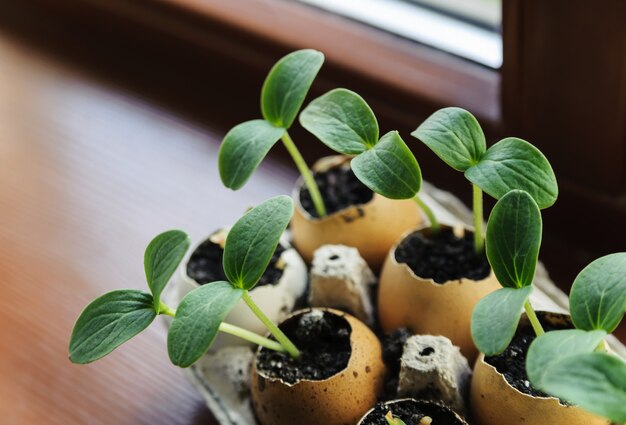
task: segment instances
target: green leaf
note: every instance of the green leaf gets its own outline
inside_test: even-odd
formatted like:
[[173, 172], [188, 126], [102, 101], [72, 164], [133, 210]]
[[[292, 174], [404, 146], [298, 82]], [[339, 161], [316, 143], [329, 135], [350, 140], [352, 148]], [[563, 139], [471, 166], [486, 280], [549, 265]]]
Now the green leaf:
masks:
[[269, 151], [284, 133], [284, 129], [272, 126], [269, 122], [260, 119], [245, 122], [236, 126], [227, 133], [221, 145], [218, 156], [218, 164], [221, 180], [226, 187], [236, 190], [244, 185]]
[[626, 307], [626, 253], [615, 253], [600, 258], [594, 261], [582, 270], [575, 280], [570, 293], [570, 309], [573, 322], [577, 328], [587, 330], [602, 329], [609, 333], [613, 332], [623, 318]]
[[264, 83], [261, 95], [261, 106], [263, 117], [274, 126], [287, 129], [291, 126], [301, 107], [312, 83], [323, 64], [324, 56], [321, 52], [308, 49], [293, 52], [283, 57], [273, 66]]
[[626, 363], [616, 356], [604, 353], [588, 353], [569, 356], [549, 367], [544, 375], [541, 388], [544, 392], [560, 398], [591, 412], [608, 418], [617, 423], [626, 423]]
[[588, 332], [576, 329], [569, 329], [567, 330], [558, 330], [548, 332], [536, 338], [531, 344], [527, 353], [526, 368], [529, 379], [534, 387], [540, 389], [544, 386], [543, 382], [549, 368], [560, 361], [567, 356], [593, 352], [607, 334], [603, 331], [596, 331]]
[[303, 127], [313, 134], [331, 149], [343, 154], [358, 154], [374, 146], [378, 140], [379, 130], [377, 121], [373, 112], [361, 96], [349, 90], [340, 88], [333, 90], [314, 100], [306, 107], [300, 115], [300, 122]]
[[497, 200], [513, 189], [519, 189], [528, 192], [533, 198], [541, 209], [547, 208], [555, 203], [558, 195], [558, 187], [555, 175], [550, 164], [546, 158], [536, 147], [521, 139], [512, 137], [504, 139], [490, 147], [478, 163], [465, 171], [466, 178]]
[[189, 367], [207, 351], [215, 338], [221, 324], [225, 318], [242, 296], [243, 290], [235, 288], [228, 282], [222, 281], [217, 281], [199, 287], [188, 293], [181, 302], [169, 330], [167, 342], [169, 357], [173, 364], [182, 367]]
[[471, 332], [474, 343], [479, 350], [489, 357], [503, 352], [510, 343], [518, 326], [523, 306], [532, 292], [532, 285], [521, 288], [502, 288], [487, 295], [478, 302], [473, 310], [471, 322]]
[[160, 299], [161, 293], [169, 281], [182, 260], [190, 244], [188, 235], [180, 230], [171, 230], [160, 234], [153, 239], [146, 249], [144, 256], [144, 266], [147, 282], [152, 294], [155, 311], [159, 313]]
[[406, 199], [414, 197], [419, 191], [422, 183], [421, 171], [415, 158], [396, 130], [384, 135], [374, 147], [360, 154], [351, 161], [351, 167], [357, 178], [372, 190], [388, 198], [395, 199]]
[[151, 295], [138, 290], [117, 290], [108, 293], [96, 299], [87, 306], [78, 318], [71, 335], [69, 347], [70, 360], [74, 363], [83, 364], [90, 363], [103, 357], [148, 327], [156, 316]]
[[463, 109], [455, 107], [448, 107], [436, 111], [411, 134], [429, 147], [437, 156], [454, 169], [463, 172], [479, 162], [486, 150], [486, 143], [484, 134], [476, 118], [469, 112]]
[[238, 220], [229, 232], [224, 248], [223, 265], [225, 273], [230, 282], [236, 287], [248, 290], [254, 287], [263, 274], [279, 242], [280, 238], [287, 226], [293, 213], [293, 201], [287, 196], [282, 195], [269, 199], [251, 210]]
[[490, 215], [486, 232], [486, 254], [490, 264], [500, 284], [505, 287], [523, 287], [531, 285], [534, 278], [542, 236], [542, 221], [540, 211], [536, 203], [528, 193], [520, 190], [515, 190], [508, 193], [497, 202]]

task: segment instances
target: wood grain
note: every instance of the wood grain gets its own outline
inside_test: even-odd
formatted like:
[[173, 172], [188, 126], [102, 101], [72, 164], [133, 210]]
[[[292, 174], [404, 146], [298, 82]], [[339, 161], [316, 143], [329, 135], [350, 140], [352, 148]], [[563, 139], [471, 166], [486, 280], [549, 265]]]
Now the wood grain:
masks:
[[103, 360], [87, 366], [71, 365], [67, 357], [68, 338], [74, 321], [86, 303], [99, 294], [117, 288], [144, 288], [143, 249], [154, 234], [169, 228], [184, 228], [196, 239], [237, 218], [246, 207], [277, 193], [288, 193], [295, 177], [290, 170], [270, 160], [247, 186], [236, 195], [221, 187], [215, 166], [219, 136], [209, 129], [191, 126], [174, 115], [38, 56], [26, 47], [0, 35], [0, 239], [0, 285], [4, 300], [0, 315], [0, 423], [15, 425], [38, 424], [210, 424], [215, 423], [200, 398], [167, 358], [164, 327], [157, 321], [148, 331]]

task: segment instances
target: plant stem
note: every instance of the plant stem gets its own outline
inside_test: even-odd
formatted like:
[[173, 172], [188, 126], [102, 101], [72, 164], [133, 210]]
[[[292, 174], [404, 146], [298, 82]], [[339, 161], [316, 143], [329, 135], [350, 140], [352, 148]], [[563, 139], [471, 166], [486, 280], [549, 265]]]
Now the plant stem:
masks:
[[297, 358], [300, 356], [300, 352], [296, 347], [282, 331], [266, 316], [254, 302], [247, 291], [244, 291], [242, 298], [255, 315], [260, 319], [270, 332], [276, 339], [293, 358]]
[[543, 328], [538, 318], [529, 301], [527, 300], [524, 304], [524, 308], [535, 333], [537, 337], [542, 335], [545, 333]]
[[420, 198], [417, 193], [413, 199], [427, 217], [430, 223], [431, 228], [433, 233], [436, 234], [440, 231], [440, 225], [433, 212], [431, 208]]
[[160, 300], [159, 309], [159, 314], [164, 314], [169, 316], [174, 317], [176, 313], [176, 310], [168, 306], [161, 301]]
[[279, 343], [273, 340], [271, 340], [255, 333], [234, 325], [223, 322], [219, 326], [219, 331], [233, 335], [249, 341], [256, 344], [278, 352], [286, 352], [286, 349]]
[[[219, 325], [219, 331], [239, 337], [255, 344], [280, 352], [285, 352], [287, 351], [284, 346], [277, 342], [240, 327], [224, 322]], [[164, 314], [173, 317], [176, 315], [176, 310], [168, 306], [160, 301], [159, 314]]]
[[483, 207], [483, 200], [482, 191], [477, 185], [473, 185], [473, 205], [474, 227], [474, 241], [475, 249], [476, 253], [481, 254], [484, 249]]
[[317, 213], [320, 217], [324, 217], [326, 214], [326, 210], [320, 191], [310, 170], [303, 158], [300, 152], [286, 130], [285, 131], [281, 139], [282, 139], [284, 145], [292, 157], [297, 167], [310, 194]]

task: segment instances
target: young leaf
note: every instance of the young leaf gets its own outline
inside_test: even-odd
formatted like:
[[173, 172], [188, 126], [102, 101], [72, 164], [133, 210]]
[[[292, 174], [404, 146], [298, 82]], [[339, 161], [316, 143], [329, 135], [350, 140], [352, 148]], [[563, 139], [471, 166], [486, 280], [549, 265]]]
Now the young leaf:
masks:
[[399, 418], [395, 418], [390, 410], [385, 416], [386, 421], [388, 425], [406, 425], [404, 421], [403, 421]]
[[245, 122], [234, 127], [227, 133], [220, 147], [218, 158], [218, 166], [221, 179], [225, 186], [234, 190], [241, 188], [247, 181], [269, 151], [284, 133], [284, 129], [275, 127], [267, 121], [259, 119]]
[[523, 306], [532, 292], [532, 285], [521, 288], [502, 288], [483, 297], [474, 308], [471, 321], [471, 333], [475, 346], [488, 357], [502, 353], [511, 342], [517, 328]]
[[169, 356], [172, 363], [181, 367], [189, 367], [206, 352], [215, 338], [221, 323], [242, 296], [243, 290], [235, 288], [228, 282], [222, 281], [217, 281], [199, 287], [188, 293], [181, 302], [169, 330], [167, 342]]
[[585, 330], [602, 329], [609, 333], [615, 329], [623, 318], [626, 307], [626, 253], [616, 253], [599, 258], [594, 261], [582, 270], [575, 280], [570, 293], [570, 309], [572, 320], [576, 328]]
[[480, 161], [486, 150], [486, 143], [484, 134], [476, 118], [469, 112], [463, 109], [455, 107], [448, 107], [436, 111], [411, 134], [429, 147], [437, 156], [454, 169], [463, 172]]
[[603, 331], [596, 331], [588, 332], [576, 329], [570, 329], [566, 330], [558, 330], [548, 332], [536, 338], [531, 344], [527, 353], [526, 368], [527, 374], [533, 387], [540, 389], [544, 387], [544, 379], [549, 368], [560, 361], [565, 357], [580, 354], [593, 352], [607, 334]]
[[187, 234], [179, 230], [171, 230], [160, 234], [152, 240], [145, 251], [144, 260], [144, 266], [147, 282], [152, 294], [155, 311], [159, 313], [160, 297], [162, 292], [180, 263], [189, 247], [189, 238]]
[[293, 52], [280, 59], [272, 68], [263, 85], [261, 96], [261, 106], [263, 117], [276, 127], [287, 129], [291, 126], [306, 96], [311, 85], [324, 61], [324, 55], [320, 52], [308, 49]]
[[621, 359], [613, 355], [596, 352], [569, 356], [557, 362], [548, 368], [543, 376], [542, 384], [540, 389], [547, 393], [560, 398], [591, 412], [608, 418], [617, 423], [626, 423], [626, 363]]
[[69, 347], [70, 360], [74, 363], [83, 364], [90, 363], [103, 357], [148, 327], [156, 316], [151, 294], [136, 290], [117, 290], [108, 293], [96, 299], [87, 306], [78, 318], [71, 335]]
[[528, 192], [534, 199], [541, 210], [555, 204], [558, 194], [558, 187], [554, 173], [550, 164], [546, 158], [536, 147], [521, 139], [511, 137], [504, 139], [490, 147], [478, 163], [465, 171], [466, 178], [497, 200], [513, 189], [519, 189]]
[[422, 179], [420, 168], [414, 156], [396, 131], [392, 131], [384, 135], [374, 147], [360, 154], [351, 161], [351, 167], [357, 178], [372, 190], [390, 199], [406, 199], [414, 197], [420, 190]]
[[508, 193], [498, 201], [492, 211], [488, 221], [486, 233], [486, 253], [490, 264], [500, 284], [505, 287], [523, 287], [531, 285], [534, 278], [541, 243], [542, 225], [541, 213], [536, 203], [528, 193], [520, 190], [515, 190]]
[[312, 101], [302, 112], [299, 119], [302, 126], [314, 135], [330, 148], [343, 154], [358, 154], [372, 147], [377, 143], [379, 132], [377, 120], [373, 112], [362, 97], [352, 91], [340, 88], [335, 89]]
[[287, 196], [282, 195], [269, 199], [251, 210], [238, 220], [229, 232], [224, 249], [223, 264], [225, 273], [230, 282], [236, 287], [248, 290], [256, 284], [263, 274], [279, 242], [280, 238], [287, 226], [293, 213], [293, 201]]

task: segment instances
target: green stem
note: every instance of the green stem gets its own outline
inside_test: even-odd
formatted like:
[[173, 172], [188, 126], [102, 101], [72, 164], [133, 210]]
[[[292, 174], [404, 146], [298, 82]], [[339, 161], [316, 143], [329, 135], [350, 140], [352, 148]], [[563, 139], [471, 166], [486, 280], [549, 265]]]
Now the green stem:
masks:
[[431, 228], [433, 233], [437, 234], [440, 229], [440, 225], [433, 212], [431, 208], [420, 198], [417, 193], [413, 199], [427, 217], [430, 223]]
[[160, 301], [158, 314], [164, 314], [169, 316], [174, 317], [176, 313], [176, 310], [168, 306], [161, 301]]
[[[224, 322], [219, 325], [219, 331], [239, 337], [253, 343], [278, 352], [286, 352], [286, 349], [280, 343], [257, 334], [240, 327]], [[162, 302], [160, 302], [159, 310], [159, 314], [164, 314], [168, 316], [175, 317], [176, 313], [176, 310], [168, 306]]]
[[300, 352], [296, 347], [282, 331], [266, 316], [254, 302], [247, 291], [244, 291], [242, 298], [255, 315], [260, 319], [270, 332], [282, 346], [293, 358], [297, 358], [300, 356]]
[[479, 254], [483, 253], [484, 248], [483, 207], [483, 200], [482, 191], [477, 185], [473, 185], [473, 204], [474, 226], [474, 239], [475, 251]]
[[300, 152], [286, 130], [285, 129], [282, 139], [284, 145], [294, 161], [310, 194], [317, 213], [320, 217], [324, 217], [326, 214], [326, 210], [320, 191], [310, 170], [303, 158]]
[[253, 343], [275, 351], [282, 352], [286, 352], [286, 349], [279, 343], [247, 330], [237, 326], [223, 322], [219, 326], [219, 331], [233, 335], [249, 341]]
[[524, 308], [531, 324], [535, 332], [536, 336], [540, 336], [545, 333], [543, 328], [538, 318], [529, 301], [527, 300], [524, 304]]

